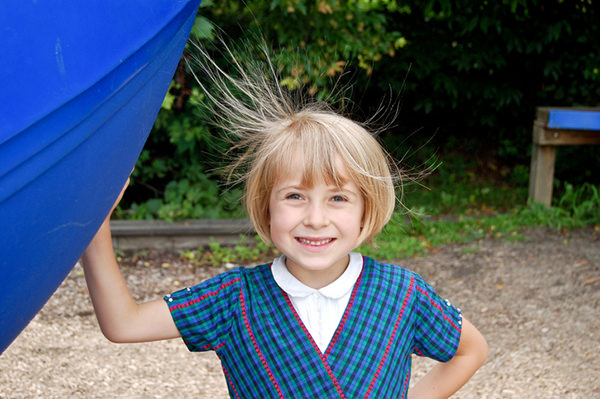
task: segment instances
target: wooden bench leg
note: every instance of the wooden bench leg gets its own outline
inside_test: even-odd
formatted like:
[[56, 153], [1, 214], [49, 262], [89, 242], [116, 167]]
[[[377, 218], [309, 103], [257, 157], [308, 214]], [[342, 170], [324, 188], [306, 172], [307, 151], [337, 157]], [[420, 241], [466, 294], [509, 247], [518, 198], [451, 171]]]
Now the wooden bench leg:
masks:
[[547, 206], [551, 206], [556, 148], [553, 146], [543, 146], [534, 143], [532, 150], [529, 189], [529, 197], [535, 202], [541, 202]]

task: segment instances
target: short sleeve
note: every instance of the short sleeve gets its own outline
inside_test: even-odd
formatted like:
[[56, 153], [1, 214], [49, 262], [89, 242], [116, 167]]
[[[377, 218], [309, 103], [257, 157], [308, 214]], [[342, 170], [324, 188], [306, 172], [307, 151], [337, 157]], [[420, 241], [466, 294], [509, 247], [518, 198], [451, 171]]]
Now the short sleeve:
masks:
[[442, 362], [449, 361], [455, 354], [458, 348], [460, 340], [462, 328], [462, 315], [460, 310], [453, 305], [447, 300], [441, 298], [430, 285], [425, 282], [419, 275], [415, 280], [416, 309], [415, 332], [414, 340], [415, 344], [414, 353], [420, 356], [429, 357]]
[[240, 293], [242, 285], [241, 273], [237, 269], [232, 271], [222, 274], [193, 287], [186, 288], [164, 297], [168, 305], [173, 319], [185, 343], [190, 351], [200, 351], [215, 350], [225, 342], [230, 331], [232, 322], [238, 313]]

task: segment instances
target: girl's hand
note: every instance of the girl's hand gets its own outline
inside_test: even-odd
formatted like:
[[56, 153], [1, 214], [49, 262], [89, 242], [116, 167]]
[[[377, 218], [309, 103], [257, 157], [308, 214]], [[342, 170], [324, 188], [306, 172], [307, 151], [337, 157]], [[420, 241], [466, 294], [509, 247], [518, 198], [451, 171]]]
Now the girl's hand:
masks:
[[130, 182], [130, 178], [128, 177], [122, 189], [110, 210], [106, 216], [103, 222], [90, 243], [87, 248], [83, 255], [85, 257], [96, 247], [99, 242], [105, 241], [111, 241], [110, 224], [110, 219], [112, 214], [121, 200]]
[[[110, 229], [110, 220], [111, 216], [122, 198], [130, 182], [130, 178], [128, 177], [122, 189], [103, 222], [97, 233], [95, 238], [104, 230], [109, 231]], [[91, 242], [93, 243], [95, 239]]]
[[110, 217], [114, 211], [121, 200], [130, 182], [130, 177], [128, 177], [121, 191], [111, 209], [108, 215], [108, 218], [111, 218]]

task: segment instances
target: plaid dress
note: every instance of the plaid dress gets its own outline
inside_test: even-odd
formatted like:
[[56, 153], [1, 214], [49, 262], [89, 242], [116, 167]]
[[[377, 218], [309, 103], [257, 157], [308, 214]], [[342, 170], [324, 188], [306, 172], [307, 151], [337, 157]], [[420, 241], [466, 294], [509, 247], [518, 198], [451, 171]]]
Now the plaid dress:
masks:
[[239, 268], [165, 297], [174, 320], [189, 350], [194, 351], [214, 350], [220, 358], [231, 398], [349, 398], [405, 398], [410, 376], [411, 354], [430, 357], [443, 362], [451, 359], [457, 350], [460, 338], [462, 317], [458, 309], [439, 297], [429, 285], [417, 274], [395, 265], [380, 263], [365, 257], [363, 261], [363, 270], [355, 285], [350, 299], [338, 328], [325, 353], [320, 351], [296, 312], [286, 293], [275, 282], [268, 264], [249, 269]]

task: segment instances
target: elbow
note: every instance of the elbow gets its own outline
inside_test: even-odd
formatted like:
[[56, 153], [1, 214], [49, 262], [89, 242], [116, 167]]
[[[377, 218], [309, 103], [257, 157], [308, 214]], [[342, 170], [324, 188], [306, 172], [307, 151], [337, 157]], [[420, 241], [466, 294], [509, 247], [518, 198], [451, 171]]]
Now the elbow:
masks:
[[488, 356], [489, 352], [489, 347], [487, 342], [483, 335], [477, 331], [477, 333], [474, 338], [472, 355], [475, 363], [479, 369], [485, 362]]
[[112, 327], [102, 326], [100, 326], [101, 331], [106, 339], [112, 343], [118, 344], [123, 343], [129, 343], [134, 342], [124, 330]]
[[471, 323], [464, 319], [463, 322], [463, 333], [461, 337], [457, 354], [463, 356], [469, 357], [472, 364], [476, 369], [480, 368], [484, 363], [488, 356], [489, 350], [488, 343], [484, 337]]
[[104, 334], [105, 338], [112, 343], [117, 344], [127, 343], [130, 342], [126, 340], [117, 335], [110, 335]]
[[487, 358], [489, 353], [489, 346], [487, 342], [483, 336], [481, 336], [481, 340], [479, 354], [479, 364], [480, 368], [483, 365]]
[[101, 329], [102, 332], [105, 338], [112, 343], [118, 344], [119, 343], [125, 343], [125, 342], [122, 337], [118, 334], [112, 331], [104, 329]]

